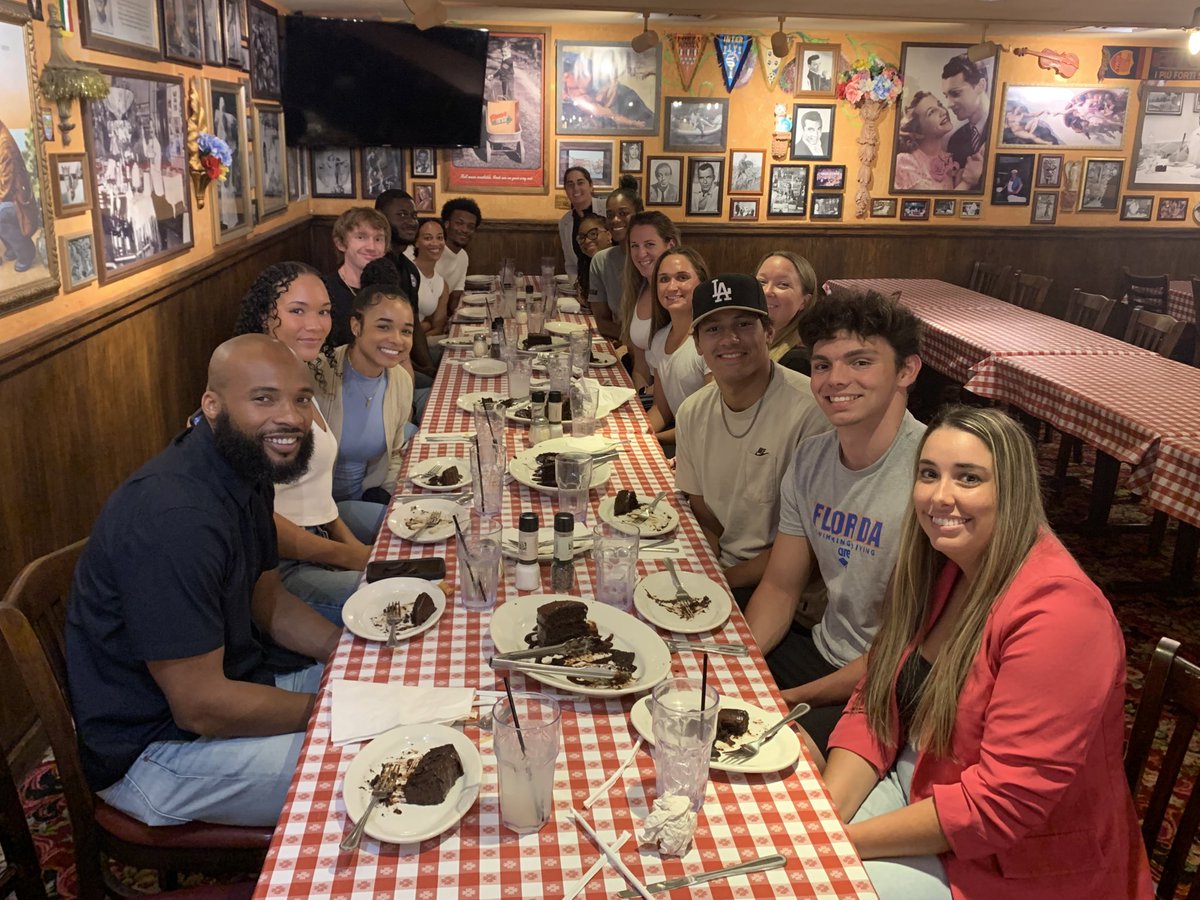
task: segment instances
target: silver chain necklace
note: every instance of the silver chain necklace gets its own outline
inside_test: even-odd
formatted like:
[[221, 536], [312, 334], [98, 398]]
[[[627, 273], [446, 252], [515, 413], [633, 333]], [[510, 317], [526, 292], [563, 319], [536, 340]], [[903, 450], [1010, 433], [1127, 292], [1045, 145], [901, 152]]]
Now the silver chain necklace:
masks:
[[731, 438], [735, 439], [742, 439], [752, 430], [755, 425], [768, 389], [773, 378], [775, 368], [772, 364], [768, 379], [768, 383], [759, 399], [756, 403], [755, 411], [750, 423], [742, 433], [736, 435], [731, 429], [727, 420], [726, 411], [726, 405], [723, 399], [720, 402], [720, 408], [722, 420], [725, 429]]
[[[374, 390], [368, 395], [358, 379], [353, 379], [349, 380], [350, 385], [364, 398], [364, 408], [370, 409], [374, 398], [378, 392], [384, 381], [386, 373], [382, 373], [374, 379]], [[361, 380], [368, 380], [364, 378]]]

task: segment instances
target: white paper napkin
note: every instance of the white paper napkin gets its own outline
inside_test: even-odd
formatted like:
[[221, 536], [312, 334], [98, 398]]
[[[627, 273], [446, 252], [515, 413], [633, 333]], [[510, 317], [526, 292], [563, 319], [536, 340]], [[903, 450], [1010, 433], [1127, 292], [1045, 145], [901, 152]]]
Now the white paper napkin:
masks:
[[331, 740], [336, 745], [366, 740], [400, 725], [448, 722], [468, 717], [473, 707], [475, 688], [418, 687], [391, 683], [363, 682], [333, 678]]
[[559, 312], [569, 314], [577, 314], [580, 310], [580, 304], [577, 299], [566, 297], [559, 297], [556, 301], [556, 305]]
[[597, 418], [601, 419], [623, 404], [637, 396], [634, 389], [615, 386], [608, 386], [600, 384], [596, 379], [583, 378], [580, 383], [592, 391], [598, 391], [598, 401]]

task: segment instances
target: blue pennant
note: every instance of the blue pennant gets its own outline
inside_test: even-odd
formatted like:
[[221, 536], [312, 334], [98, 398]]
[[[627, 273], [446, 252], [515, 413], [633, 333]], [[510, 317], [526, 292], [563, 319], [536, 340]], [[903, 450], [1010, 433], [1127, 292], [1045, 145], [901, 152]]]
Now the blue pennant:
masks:
[[732, 91], [740, 76], [746, 61], [750, 58], [753, 42], [752, 36], [747, 34], [717, 34], [714, 38], [718, 59], [721, 67], [724, 83], [728, 91]]

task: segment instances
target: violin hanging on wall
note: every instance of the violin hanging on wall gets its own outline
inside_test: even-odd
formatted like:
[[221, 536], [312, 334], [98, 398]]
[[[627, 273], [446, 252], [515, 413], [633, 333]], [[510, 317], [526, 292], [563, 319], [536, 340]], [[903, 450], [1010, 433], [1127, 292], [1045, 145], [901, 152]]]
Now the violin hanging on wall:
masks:
[[1079, 57], [1073, 53], [1061, 53], [1046, 48], [1040, 51], [1034, 51], [1028, 48], [1014, 48], [1012, 51], [1014, 55], [1019, 56], [1032, 55], [1038, 57], [1040, 68], [1053, 71], [1067, 80], [1075, 75], [1079, 66]]

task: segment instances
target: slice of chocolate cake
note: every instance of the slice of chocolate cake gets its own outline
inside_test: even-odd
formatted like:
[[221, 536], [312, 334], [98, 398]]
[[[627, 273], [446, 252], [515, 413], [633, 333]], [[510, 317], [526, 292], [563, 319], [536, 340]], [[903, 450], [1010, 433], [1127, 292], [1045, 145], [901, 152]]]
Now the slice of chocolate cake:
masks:
[[749, 722], [749, 715], [745, 710], [737, 709], [722, 709], [718, 712], [717, 727], [715, 741], [727, 743], [747, 733]]
[[559, 600], [540, 605], [537, 614], [537, 646], [551, 646], [560, 644], [573, 638], [585, 636], [591, 633], [587, 620], [587, 605], [581, 602], [570, 600]]
[[418, 595], [410, 613], [410, 621], [413, 626], [418, 626], [424, 623], [433, 615], [436, 610], [436, 606], [430, 594], [423, 592]]
[[614, 502], [613, 513], [617, 516], [624, 516], [638, 509], [642, 505], [638, 499], [635, 491], [622, 489], [617, 492]]
[[404, 786], [405, 801], [410, 804], [431, 806], [442, 803], [457, 779], [464, 774], [460, 757], [452, 744], [446, 744], [431, 749], [420, 760]]
[[442, 486], [450, 486], [458, 484], [462, 481], [463, 477], [457, 466], [449, 466], [433, 477], [429, 481], [430, 484]]

